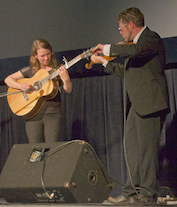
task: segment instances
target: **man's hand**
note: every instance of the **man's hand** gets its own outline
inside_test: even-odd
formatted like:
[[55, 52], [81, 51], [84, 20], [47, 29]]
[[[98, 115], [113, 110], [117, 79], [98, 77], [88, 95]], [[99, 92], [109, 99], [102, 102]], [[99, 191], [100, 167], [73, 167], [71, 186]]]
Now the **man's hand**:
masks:
[[92, 52], [94, 52], [98, 54], [102, 54], [103, 52], [103, 50], [104, 44], [98, 44], [97, 46], [93, 48]]
[[92, 61], [97, 64], [102, 64], [107, 60], [102, 56], [101, 56], [96, 53], [91, 56], [91, 61]]

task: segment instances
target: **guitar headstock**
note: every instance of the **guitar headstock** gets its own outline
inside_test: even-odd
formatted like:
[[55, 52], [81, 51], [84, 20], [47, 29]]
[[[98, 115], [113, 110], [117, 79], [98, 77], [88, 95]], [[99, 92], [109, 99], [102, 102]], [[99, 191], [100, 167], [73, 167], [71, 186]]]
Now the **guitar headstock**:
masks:
[[82, 59], [85, 59], [89, 57], [93, 54], [92, 52], [93, 48], [91, 48], [81, 54]]

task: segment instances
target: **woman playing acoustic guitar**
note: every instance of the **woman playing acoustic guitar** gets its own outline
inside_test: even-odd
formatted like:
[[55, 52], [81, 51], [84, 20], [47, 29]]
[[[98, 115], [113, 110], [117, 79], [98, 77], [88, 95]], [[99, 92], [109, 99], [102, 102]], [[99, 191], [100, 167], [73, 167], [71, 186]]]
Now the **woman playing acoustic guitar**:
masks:
[[[9, 87], [23, 91], [28, 91], [24, 93], [21, 93], [24, 100], [26, 99], [30, 104], [26, 106], [21, 105], [21, 110], [17, 109], [23, 113], [19, 115], [23, 117], [24, 108], [29, 108], [30, 107], [33, 109], [23, 118], [26, 118], [26, 132], [28, 137], [29, 143], [52, 142], [60, 141], [61, 104], [60, 93], [59, 91], [59, 87], [62, 83], [64, 90], [69, 94], [72, 90], [72, 83], [69, 76], [68, 72], [64, 66], [59, 67], [55, 57], [51, 46], [49, 42], [43, 39], [34, 40], [31, 51], [30, 66], [22, 68], [22, 69], [8, 76], [4, 81]], [[60, 75], [51, 80], [46, 84], [45, 83], [45, 88], [40, 88], [41, 86], [39, 80], [44, 73], [51, 74], [55, 71]], [[33, 85], [34, 80], [36, 80], [37, 85]], [[20, 98], [19, 99], [18, 108], [21, 103]], [[10, 95], [8, 101], [11, 102], [10, 97], [14, 97]], [[33, 94], [32, 97], [28, 95]], [[54, 68], [58, 68], [57, 70]], [[31, 97], [31, 101], [29, 100]]]

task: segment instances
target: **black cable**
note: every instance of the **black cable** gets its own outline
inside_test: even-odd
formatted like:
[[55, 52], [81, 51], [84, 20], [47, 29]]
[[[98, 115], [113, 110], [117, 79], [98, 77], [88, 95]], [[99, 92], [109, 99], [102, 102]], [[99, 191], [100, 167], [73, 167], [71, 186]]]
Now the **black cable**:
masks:
[[[45, 192], [45, 193], [49, 199], [52, 199], [54, 197], [54, 193], [53, 192], [50, 196], [48, 193], [45, 187], [44, 178], [45, 169], [46, 161], [48, 157], [53, 155], [64, 148], [71, 144], [75, 143], [76, 142], [83, 142], [83, 140], [72, 140], [74, 141], [70, 141], [56, 147], [42, 154], [41, 156], [44, 156], [43, 165], [43, 167], [41, 177], [41, 181], [42, 187]], [[95, 157], [104, 176], [107, 182], [110, 186], [112, 189], [112, 184], [111, 186], [109, 179], [108, 181], [108, 177], [111, 181], [113, 179], [108, 175], [106, 173], [103, 167], [101, 162], [95, 152], [91, 145], [84, 141], [84, 144], [88, 145]]]

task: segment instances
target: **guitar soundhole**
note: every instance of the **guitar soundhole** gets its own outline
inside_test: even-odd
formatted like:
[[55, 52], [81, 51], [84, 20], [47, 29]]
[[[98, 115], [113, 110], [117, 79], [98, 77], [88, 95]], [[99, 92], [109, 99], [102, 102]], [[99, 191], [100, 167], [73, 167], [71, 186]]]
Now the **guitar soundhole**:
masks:
[[33, 86], [35, 91], [37, 91], [41, 89], [42, 88], [42, 84], [41, 81], [37, 80], [39, 81], [35, 82]]

